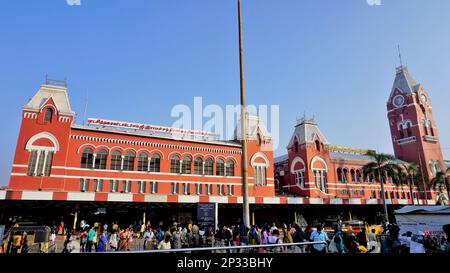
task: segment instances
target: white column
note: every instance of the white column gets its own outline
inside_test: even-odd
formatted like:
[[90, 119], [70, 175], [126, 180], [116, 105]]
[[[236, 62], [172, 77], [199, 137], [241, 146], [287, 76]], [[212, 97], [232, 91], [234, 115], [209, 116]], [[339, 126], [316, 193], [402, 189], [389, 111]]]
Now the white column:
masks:
[[178, 173], [182, 173], [183, 160], [180, 160], [180, 172]]
[[45, 170], [48, 153], [48, 150], [45, 150], [44, 153], [44, 160], [42, 168], [42, 170], [41, 170], [43, 175], [45, 174]]
[[150, 171], [150, 167], [151, 159], [149, 156], [148, 161], [148, 166], [147, 171]]
[[207, 162], [203, 161], [202, 162], [202, 175], [205, 175], [205, 163]]
[[41, 154], [42, 151], [41, 150], [37, 150], [37, 154], [35, 168], [34, 166], [33, 176], [36, 176], [37, 171], [37, 167], [38, 167]]
[[93, 155], [93, 160], [92, 167], [94, 170], [95, 166], [95, 163], [97, 154], [96, 156], [95, 152]]
[[125, 155], [124, 157], [122, 154], [121, 159], [121, 166], [120, 170], [123, 170], [124, 160]]

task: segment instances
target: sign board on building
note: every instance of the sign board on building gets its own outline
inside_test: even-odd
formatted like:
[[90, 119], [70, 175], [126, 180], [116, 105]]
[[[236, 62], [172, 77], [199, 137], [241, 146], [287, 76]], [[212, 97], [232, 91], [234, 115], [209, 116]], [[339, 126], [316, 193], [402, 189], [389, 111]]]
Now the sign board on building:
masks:
[[216, 204], [214, 203], [198, 203], [197, 212], [197, 222], [199, 227], [201, 228], [205, 228], [209, 226], [215, 227], [215, 220]]
[[144, 131], [148, 132], [152, 134], [157, 134], [174, 137], [178, 137], [185, 138], [183, 137], [194, 138], [198, 138], [208, 140], [218, 140], [220, 135], [205, 131], [178, 128], [158, 126], [154, 125], [136, 123], [117, 121], [108, 120], [93, 118], [88, 118], [88, 125], [96, 125], [104, 127], [113, 127], [136, 131]]

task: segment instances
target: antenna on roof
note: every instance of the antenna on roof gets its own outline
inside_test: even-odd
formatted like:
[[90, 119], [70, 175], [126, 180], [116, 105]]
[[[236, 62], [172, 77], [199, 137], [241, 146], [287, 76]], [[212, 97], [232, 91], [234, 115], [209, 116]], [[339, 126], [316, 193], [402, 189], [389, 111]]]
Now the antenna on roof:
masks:
[[85, 125], [87, 113], [88, 101], [88, 89], [86, 89], [85, 105], [83, 119], [83, 126]]
[[398, 45], [398, 49], [400, 64], [400, 66], [403, 67], [402, 57], [401, 54], [400, 45]]

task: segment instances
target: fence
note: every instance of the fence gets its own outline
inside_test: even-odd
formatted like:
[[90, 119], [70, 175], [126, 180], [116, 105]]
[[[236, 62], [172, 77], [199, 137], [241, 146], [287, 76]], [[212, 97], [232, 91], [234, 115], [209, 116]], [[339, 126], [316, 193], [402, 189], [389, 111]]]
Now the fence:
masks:
[[321, 241], [317, 242], [290, 243], [276, 244], [252, 245], [235, 246], [213, 247], [191, 248], [172, 249], [156, 250], [143, 250], [121, 251], [115, 251], [115, 253], [127, 253], [131, 254], [136, 253], [201, 253], [205, 252], [216, 253], [306, 253], [306, 248], [309, 246], [313, 247], [315, 245], [324, 245], [324, 249], [325, 253], [328, 253], [328, 245], [326, 241]]

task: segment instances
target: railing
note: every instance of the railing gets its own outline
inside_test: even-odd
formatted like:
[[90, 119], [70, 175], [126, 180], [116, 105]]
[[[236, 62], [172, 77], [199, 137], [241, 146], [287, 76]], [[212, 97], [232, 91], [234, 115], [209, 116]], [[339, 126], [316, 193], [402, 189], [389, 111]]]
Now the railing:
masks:
[[[288, 253], [304, 253], [305, 246], [324, 245], [325, 253], [328, 253], [328, 245], [326, 241], [320, 241], [316, 242], [290, 243], [275, 244], [253, 245], [234, 246], [214, 247], [190, 248], [173, 249], [169, 249], [132, 251], [116, 251], [113, 253], [128, 253], [132, 254], [141, 253], [185, 253], [200, 252], [223, 253]], [[110, 252], [100, 252], [103, 253], [112, 253]]]

